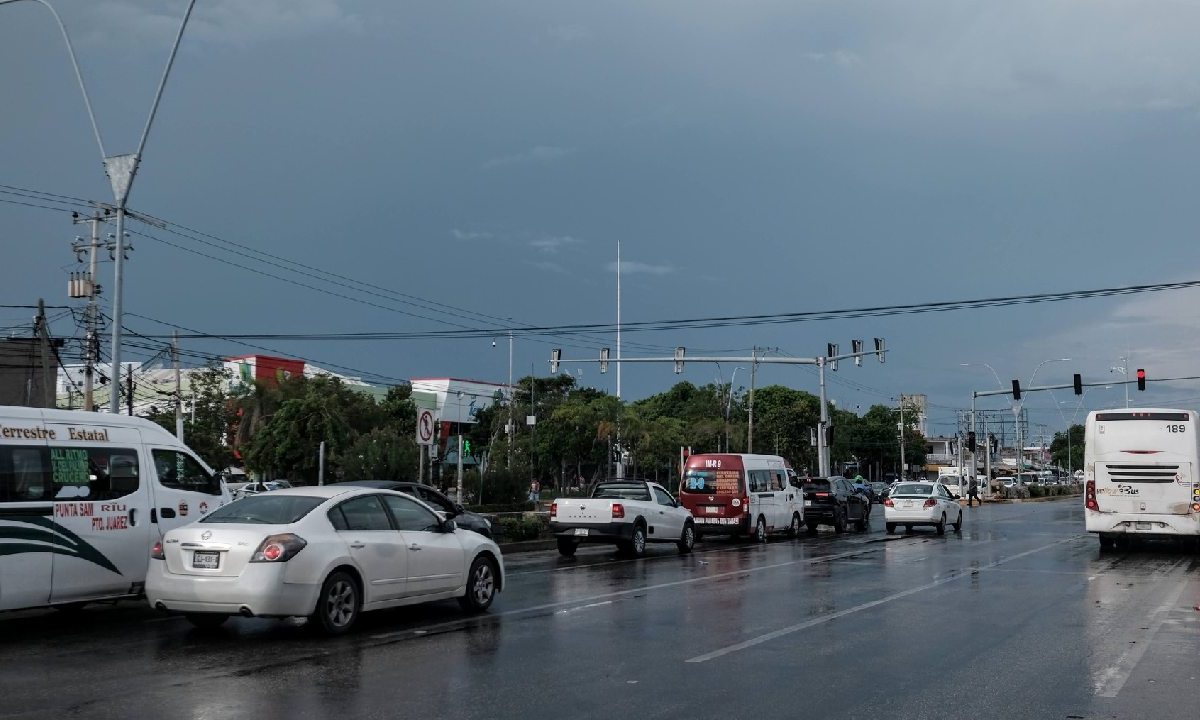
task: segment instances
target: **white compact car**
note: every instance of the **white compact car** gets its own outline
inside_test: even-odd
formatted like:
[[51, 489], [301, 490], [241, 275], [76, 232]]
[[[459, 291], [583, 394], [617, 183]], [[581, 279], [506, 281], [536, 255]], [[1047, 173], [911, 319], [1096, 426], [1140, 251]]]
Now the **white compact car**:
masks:
[[886, 531], [893, 534], [897, 527], [903, 525], [908, 532], [915, 526], [934, 526], [938, 535], [944, 535], [947, 523], [952, 524], [956, 533], [961, 531], [963, 520], [963, 511], [957, 496], [951, 494], [942, 483], [920, 482], [903, 482], [896, 485], [884, 503]]
[[326, 486], [283, 489], [241, 499], [218, 509], [199, 521], [170, 531], [153, 547], [145, 590], [149, 604], [159, 610], [182, 613], [198, 627], [217, 627], [233, 614], [249, 617], [307, 616], [311, 627], [331, 635], [349, 631], [363, 611], [455, 598], [469, 611], [484, 612], [504, 585], [504, 563], [498, 546], [483, 535], [460, 529], [419, 500], [403, 493], [364, 487]]

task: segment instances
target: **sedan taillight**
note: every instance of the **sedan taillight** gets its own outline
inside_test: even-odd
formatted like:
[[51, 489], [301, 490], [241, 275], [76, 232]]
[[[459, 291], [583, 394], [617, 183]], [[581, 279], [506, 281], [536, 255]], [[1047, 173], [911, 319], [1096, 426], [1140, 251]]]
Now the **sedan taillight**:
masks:
[[165, 560], [165, 556], [161, 540], [155, 542], [152, 548], [151, 554], [151, 558], [157, 560]]
[[892, 499], [890, 497], [884, 499], [883, 504], [887, 507], [894, 507], [894, 503]]
[[934, 498], [929, 498], [924, 502], [923, 507], [926, 508], [933, 508], [937, 506], [937, 500]]
[[285, 533], [269, 536], [263, 541], [250, 559], [251, 563], [266, 562], [285, 562], [293, 557], [308, 544], [303, 538], [291, 533]]

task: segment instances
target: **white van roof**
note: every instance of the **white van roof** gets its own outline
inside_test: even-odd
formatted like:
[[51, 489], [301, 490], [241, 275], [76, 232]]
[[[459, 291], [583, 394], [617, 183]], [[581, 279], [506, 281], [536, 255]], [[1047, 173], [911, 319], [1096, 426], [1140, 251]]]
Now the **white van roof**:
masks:
[[181, 446], [178, 439], [159, 425], [144, 418], [85, 411], [32, 408], [20, 406], [0, 406], [0, 419], [19, 420], [30, 422], [47, 422], [85, 424], [90, 426], [135, 428], [141, 431], [146, 439], [166, 445]]

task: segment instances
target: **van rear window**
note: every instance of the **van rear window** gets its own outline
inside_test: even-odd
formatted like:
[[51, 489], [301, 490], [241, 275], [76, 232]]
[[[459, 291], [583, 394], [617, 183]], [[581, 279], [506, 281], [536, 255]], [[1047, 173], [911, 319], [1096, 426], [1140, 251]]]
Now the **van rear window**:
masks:
[[688, 468], [680, 487], [681, 491], [687, 493], [710, 494], [741, 495], [743, 491], [740, 471], [736, 470]]

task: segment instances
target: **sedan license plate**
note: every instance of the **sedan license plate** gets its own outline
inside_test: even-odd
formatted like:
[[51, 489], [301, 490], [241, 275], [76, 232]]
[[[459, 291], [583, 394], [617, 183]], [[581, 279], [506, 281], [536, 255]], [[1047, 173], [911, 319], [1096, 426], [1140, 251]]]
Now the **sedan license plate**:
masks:
[[589, 534], [589, 530], [586, 528], [578, 528], [574, 529], [574, 536], [586, 536]]
[[1152, 529], [1152, 523], [1148, 522], [1136, 521], [1135, 524], [1135, 529], [1140, 530], [1148, 530]]
[[706, 514], [710, 514], [714, 515], [719, 513], [719, 506], [705, 506], [705, 510]]
[[903, 501], [902, 503], [902, 507], [908, 508], [913, 506], [913, 502], [911, 501]]
[[192, 564], [194, 568], [201, 569], [217, 569], [219, 566], [220, 555], [219, 551], [194, 551]]

